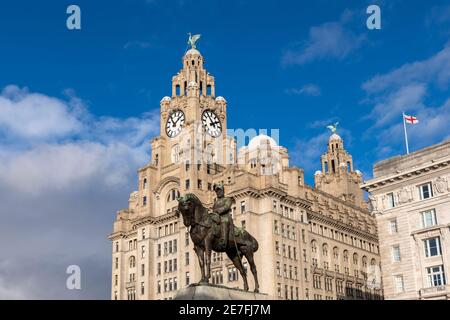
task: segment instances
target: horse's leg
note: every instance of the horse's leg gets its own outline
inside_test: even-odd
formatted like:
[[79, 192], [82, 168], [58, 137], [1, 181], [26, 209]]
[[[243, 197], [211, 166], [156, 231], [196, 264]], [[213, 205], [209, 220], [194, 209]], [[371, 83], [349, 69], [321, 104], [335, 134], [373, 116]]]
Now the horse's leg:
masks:
[[199, 261], [199, 263], [201, 271], [202, 278], [200, 282], [200, 283], [204, 283], [205, 281], [204, 256], [204, 250], [198, 246], [194, 246], [194, 249], [198, 257]]
[[246, 274], [240, 257], [239, 256], [238, 252], [236, 250], [232, 250], [235, 251], [232, 253], [227, 251], [227, 254], [230, 259], [233, 263], [234, 265], [239, 271], [243, 279], [244, 283], [244, 290], [247, 291], [248, 291], [249, 288]]
[[211, 228], [208, 234], [205, 238], [205, 250], [206, 270], [206, 279], [208, 282], [211, 275], [211, 260], [212, 248], [212, 244], [214, 236], [213, 232], [210, 231], [212, 230]]
[[257, 274], [256, 266], [254, 260], [254, 251], [247, 247], [243, 247], [241, 250], [244, 254], [248, 261], [254, 278], [255, 284], [255, 288], [254, 292], [258, 293], [259, 291], [259, 284]]

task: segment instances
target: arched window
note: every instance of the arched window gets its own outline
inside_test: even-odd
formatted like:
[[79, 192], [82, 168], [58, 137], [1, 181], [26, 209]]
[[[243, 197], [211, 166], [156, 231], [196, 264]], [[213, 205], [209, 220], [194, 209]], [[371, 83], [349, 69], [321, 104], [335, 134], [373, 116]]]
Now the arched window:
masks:
[[371, 260], [371, 266], [375, 266], [376, 265], [376, 261], [373, 257]]
[[147, 182], [147, 178], [144, 178], [143, 181], [143, 189], [147, 189], [148, 183]]
[[364, 256], [362, 258], [362, 265], [363, 267], [367, 267], [367, 258], [368, 257]]
[[324, 257], [328, 256], [328, 246], [325, 242], [325, 244], [323, 244], [322, 248], [322, 252], [323, 256], [326, 256]]
[[314, 240], [312, 240], [311, 243], [311, 251], [315, 253], [317, 250], [317, 242]]
[[134, 268], [136, 263], [136, 260], [134, 256], [131, 256], [129, 260], [129, 264], [130, 268]]
[[176, 163], [175, 164], [179, 162], [180, 149], [178, 144], [176, 144], [176, 145], [172, 147], [171, 156], [172, 163]]
[[333, 250], [333, 255], [334, 259], [338, 260], [339, 258], [339, 251], [338, 247], [334, 247]]
[[343, 253], [343, 257], [345, 262], [348, 262], [348, 250], [344, 250]]
[[180, 192], [176, 189], [171, 189], [168, 193], [167, 198], [167, 202], [173, 201], [177, 199], [180, 195]]
[[354, 265], [358, 265], [358, 255], [359, 254], [355, 253], [353, 255], [353, 263]]

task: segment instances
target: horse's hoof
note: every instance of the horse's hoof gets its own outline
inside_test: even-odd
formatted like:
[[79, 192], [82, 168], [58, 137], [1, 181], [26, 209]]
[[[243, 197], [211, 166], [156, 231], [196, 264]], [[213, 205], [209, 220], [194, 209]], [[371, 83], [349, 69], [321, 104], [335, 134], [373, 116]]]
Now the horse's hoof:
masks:
[[259, 293], [259, 289], [257, 288], [255, 288], [254, 292], [257, 293]]
[[245, 291], [249, 291], [249, 287], [247, 286], [245, 286], [244, 289]]

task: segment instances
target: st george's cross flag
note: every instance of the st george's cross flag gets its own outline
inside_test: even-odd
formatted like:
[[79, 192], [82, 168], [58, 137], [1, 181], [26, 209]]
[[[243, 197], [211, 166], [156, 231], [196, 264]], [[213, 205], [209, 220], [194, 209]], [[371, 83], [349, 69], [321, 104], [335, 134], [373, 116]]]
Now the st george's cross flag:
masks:
[[419, 123], [419, 119], [418, 121], [417, 117], [410, 115], [405, 115], [404, 113], [404, 118], [406, 123], [412, 124], [416, 124]]
[[419, 119], [418, 121], [417, 117], [410, 115], [406, 115], [403, 111], [402, 116], [403, 114], [403, 123], [405, 140], [406, 150], [407, 154], [409, 154], [409, 147], [407, 134], [406, 123], [413, 124], [417, 124], [419, 123]]

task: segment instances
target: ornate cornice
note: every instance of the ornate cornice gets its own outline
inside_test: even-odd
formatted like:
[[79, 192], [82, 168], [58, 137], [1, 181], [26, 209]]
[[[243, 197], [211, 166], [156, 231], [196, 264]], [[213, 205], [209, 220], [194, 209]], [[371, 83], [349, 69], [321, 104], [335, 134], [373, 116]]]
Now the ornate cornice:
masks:
[[362, 230], [357, 227], [350, 226], [347, 224], [342, 222], [313, 211], [310, 211], [307, 213], [309, 221], [313, 220], [321, 222], [334, 227], [335, 229], [344, 231], [347, 233], [355, 234], [362, 238], [372, 242], [378, 243], [378, 239], [377, 235]]
[[398, 172], [395, 174], [383, 177], [377, 178], [372, 179], [368, 181], [361, 185], [361, 188], [367, 191], [378, 188], [384, 186], [394, 184], [400, 181], [416, 177], [433, 172], [446, 167], [450, 165], [450, 159], [446, 159], [442, 161], [435, 163], [436, 162], [428, 163], [420, 167], [415, 168], [402, 172]]

